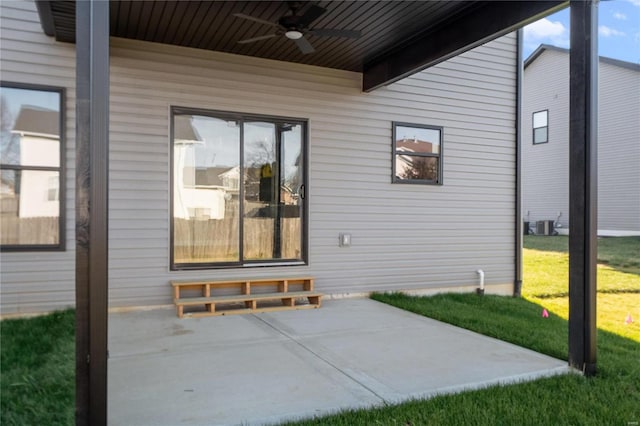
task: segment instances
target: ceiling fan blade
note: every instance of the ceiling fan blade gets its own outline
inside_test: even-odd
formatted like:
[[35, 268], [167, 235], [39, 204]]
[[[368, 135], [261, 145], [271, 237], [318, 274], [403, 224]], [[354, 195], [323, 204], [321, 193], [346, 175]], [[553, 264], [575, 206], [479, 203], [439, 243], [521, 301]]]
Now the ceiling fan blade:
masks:
[[249, 20], [260, 23], [265, 25], [269, 25], [274, 27], [278, 27], [279, 25], [275, 23], [251, 16], [240, 13], [236, 13], [232, 15], [238, 18]]
[[298, 23], [301, 27], [307, 27], [314, 21], [327, 11], [325, 9], [315, 4], [311, 4], [302, 16], [299, 18]]
[[264, 35], [238, 41], [237, 43], [240, 44], [245, 44], [255, 42], [257, 41], [269, 39], [277, 36], [277, 34], [270, 34], [268, 35]]
[[315, 50], [311, 44], [303, 37], [300, 38], [295, 40], [294, 41], [300, 50], [303, 54], [309, 54], [314, 52]]
[[352, 30], [334, 29], [325, 28], [323, 29], [315, 29], [308, 31], [311, 34], [318, 36], [339, 37], [356, 39], [361, 37], [361, 31]]

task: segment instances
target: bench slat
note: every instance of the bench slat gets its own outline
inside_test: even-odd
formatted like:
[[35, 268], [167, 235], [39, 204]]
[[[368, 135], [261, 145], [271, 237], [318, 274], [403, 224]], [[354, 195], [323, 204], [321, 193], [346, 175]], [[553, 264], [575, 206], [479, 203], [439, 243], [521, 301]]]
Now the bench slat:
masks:
[[226, 310], [211, 312], [202, 312], [184, 313], [183, 316], [186, 317], [190, 317], [194, 318], [212, 316], [220, 316], [240, 314], [257, 313], [275, 312], [280, 311], [295, 310], [310, 309], [316, 309], [320, 307], [319, 305], [308, 304], [310, 305], [304, 305], [273, 307], [266, 307], [262, 308], [250, 309], [243, 308]]
[[252, 294], [250, 295], [231, 295], [207, 297], [191, 297], [182, 299], [175, 299], [174, 302], [177, 305], [187, 306], [188, 305], [196, 305], [214, 303], [225, 303], [240, 302], [256, 300], [271, 300], [292, 299], [310, 297], [321, 297], [323, 293], [303, 291], [298, 292], [278, 293]]

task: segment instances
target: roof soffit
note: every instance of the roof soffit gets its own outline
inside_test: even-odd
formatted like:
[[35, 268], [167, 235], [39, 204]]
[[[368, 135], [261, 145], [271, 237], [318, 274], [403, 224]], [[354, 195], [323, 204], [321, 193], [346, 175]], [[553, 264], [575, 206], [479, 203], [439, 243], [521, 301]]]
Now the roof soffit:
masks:
[[[116, 37], [148, 41], [305, 64], [364, 73], [365, 90], [371, 90], [415, 72], [511, 31], [528, 22], [557, 10], [559, 5], [566, 6], [567, 2], [557, 1], [507, 1], [499, 2], [474, 0], [460, 1], [318, 1], [313, 3], [327, 10], [312, 22], [311, 28], [329, 28], [360, 31], [361, 38], [320, 37], [312, 34], [305, 36], [315, 49], [314, 53], [304, 55], [292, 41], [282, 35], [248, 44], [239, 44], [238, 41], [273, 33], [275, 27], [233, 16], [239, 13], [273, 23], [289, 12], [289, 3], [282, 1], [178, 1], [112, 0], [110, 4], [110, 35]], [[75, 42], [75, 2], [60, 0], [36, 0], [44, 32], [62, 42]], [[302, 2], [302, 12], [310, 6], [310, 2]], [[436, 43], [424, 43], [435, 39]]]

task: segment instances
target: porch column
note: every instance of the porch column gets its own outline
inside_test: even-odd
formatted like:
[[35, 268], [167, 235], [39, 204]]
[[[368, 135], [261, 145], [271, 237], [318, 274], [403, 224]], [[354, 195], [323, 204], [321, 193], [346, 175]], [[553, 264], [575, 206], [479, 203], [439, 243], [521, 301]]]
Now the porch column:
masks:
[[522, 112], [522, 98], [523, 86], [524, 64], [522, 55], [523, 53], [523, 29], [519, 28], [516, 33], [517, 40], [516, 83], [516, 89], [515, 112], [516, 110], [515, 141], [516, 152], [515, 155], [515, 208], [515, 271], [513, 297], [522, 297], [523, 269], [523, 227], [522, 204], [522, 136], [521, 132], [522, 124], [521, 116]]
[[597, 253], [597, 122], [598, 60], [597, 37], [598, 0], [572, 0], [570, 4], [571, 36], [570, 63], [570, 165], [569, 212], [570, 216], [569, 255], [569, 361], [570, 365], [584, 372], [588, 377], [596, 373], [596, 275]]
[[108, 172], [109, 78], [109, 2], [104, 0], [76, 1], [76, 211], [76, 425], [106, 426], [107, 406], [107, 345], [108, 247], [107, 229], [108, 221]]

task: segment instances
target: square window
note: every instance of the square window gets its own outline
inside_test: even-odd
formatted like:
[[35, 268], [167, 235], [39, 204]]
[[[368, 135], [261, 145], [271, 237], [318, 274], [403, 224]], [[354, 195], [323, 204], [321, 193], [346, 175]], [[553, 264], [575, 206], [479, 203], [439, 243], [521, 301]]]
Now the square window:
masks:
[[442, 151], [443, 127], [415, 124], [393, 123], [393, 157], [392, 166], [393, 172], [392, 183], [400, 183], [442, 184]]

